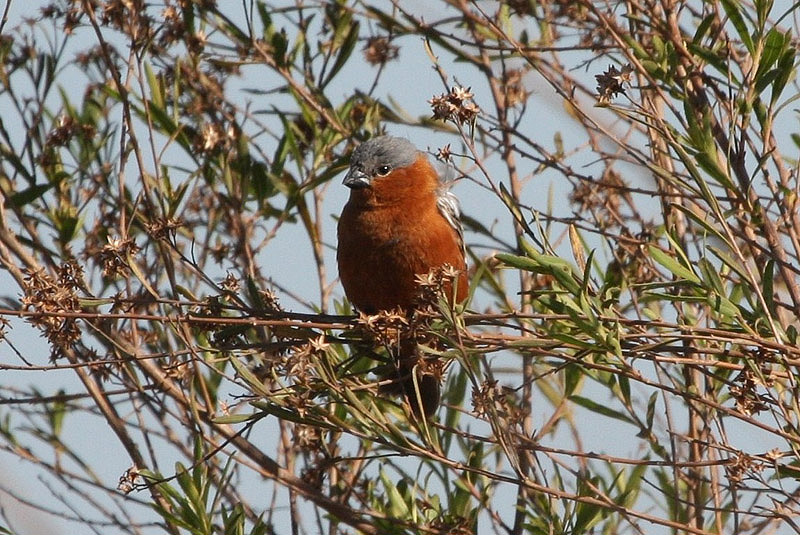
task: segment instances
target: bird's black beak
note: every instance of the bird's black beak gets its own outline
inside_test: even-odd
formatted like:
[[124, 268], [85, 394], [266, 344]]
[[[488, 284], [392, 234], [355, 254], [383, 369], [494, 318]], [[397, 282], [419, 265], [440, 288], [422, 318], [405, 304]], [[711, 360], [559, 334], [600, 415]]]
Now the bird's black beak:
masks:
[[351, 167], [343, 180], [343, 184], [352, 189], [362, 189], [368, 187], [370, 184], [369, 176], [362, 170]]

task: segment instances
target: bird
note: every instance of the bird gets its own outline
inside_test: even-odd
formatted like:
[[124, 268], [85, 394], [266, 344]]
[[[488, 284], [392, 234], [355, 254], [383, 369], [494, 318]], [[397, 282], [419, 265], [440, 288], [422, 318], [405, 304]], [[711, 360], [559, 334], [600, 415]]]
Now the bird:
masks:
[[[337, 232], [338, 238], [337, 259], [340, 281], [351, 304], [361, 312], [370, 315], [385, 311], [401, 310], [412, 315], [419, 295], [418, 277], [448, 266], [456, 270], [455, 287], [445, 288], [447, 295], [458, 304], [466, 299], [468, 288], [466, 257], [458, 200], [440, 180], [438, 174], [425, 153], [420, 151], [407, 139], [385, 135], [364, 141], [352, 152], [349, 169], [343, 182], [351, 192], [339, 218]], [[397, 381], [414, 414], [430, 418], [439, 406], [439, 377], [421, 373], [416, 343], [412, 340], [401, 340], [396, 359]]]

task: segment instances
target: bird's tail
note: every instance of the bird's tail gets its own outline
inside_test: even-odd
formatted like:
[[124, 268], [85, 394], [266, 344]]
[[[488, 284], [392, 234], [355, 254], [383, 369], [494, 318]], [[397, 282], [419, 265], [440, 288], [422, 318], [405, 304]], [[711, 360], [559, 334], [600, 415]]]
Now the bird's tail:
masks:
[[400, 349], [396, 367], [398, 375], [397, 379], [404, 397], [408, 403], [411, 410], [417, 417], [430, 418], [436, 411], [440, 404], [442, 368], [441, 360], [435, 357], [427, 357], [420, 355], [419, 348], [414, 340], [404, 340], [400, 345]]

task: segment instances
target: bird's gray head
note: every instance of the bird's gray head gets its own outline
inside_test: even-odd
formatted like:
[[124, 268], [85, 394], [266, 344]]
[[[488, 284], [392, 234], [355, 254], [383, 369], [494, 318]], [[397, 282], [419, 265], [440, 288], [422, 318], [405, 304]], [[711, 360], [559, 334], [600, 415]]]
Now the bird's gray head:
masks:
[[395, 169], [408, 166], [415, 162], [419, 153], [414, 145], [406, 139], [390, 136], [380, 136], [369, 140], [358, 146], [352, 154], [350, 168], [344, 179], [344, 184], [353, 189], [359, 189], [370, 186], [373, 179], [388, 175]]

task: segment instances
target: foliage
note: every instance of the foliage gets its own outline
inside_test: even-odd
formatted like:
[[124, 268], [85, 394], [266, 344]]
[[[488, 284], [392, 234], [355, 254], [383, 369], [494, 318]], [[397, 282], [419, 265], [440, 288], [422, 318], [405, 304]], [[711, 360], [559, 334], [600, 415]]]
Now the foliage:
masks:
[[[8, 0], [0, 26], [0, 285], [4, 380], [0, 384], [0, 452], [28, 484], [0, 483], [0, 534], [27, 531], [15, 508], [34, 508], [74, 532], [157, 533], [737, 533], [796, 532], [800, 421], [799, 395], [800, 229], [796, 119], [797, 7], [765, 0], [677, 1], [380, 1], [268, 2], [56, 0], [21, 20], [22, 3]], [[354, 145], [383, 131], [409, 137], [457, 173], [470, 256], [470, 301], [453, 309], [431, 278], [428, 307], [410, 323], [398, 314], [354, 317], [335, 279], [335, 219], [345, 195], [338, 183]], [[448, 367], [443, 405], [434, 421], [417, 421], [398, 399], [380, 393], [376, 373], [387, 360], [398, 328], [435, 336]], [[45, 337], [50, 356], [31, 337], [34, 331]]]

